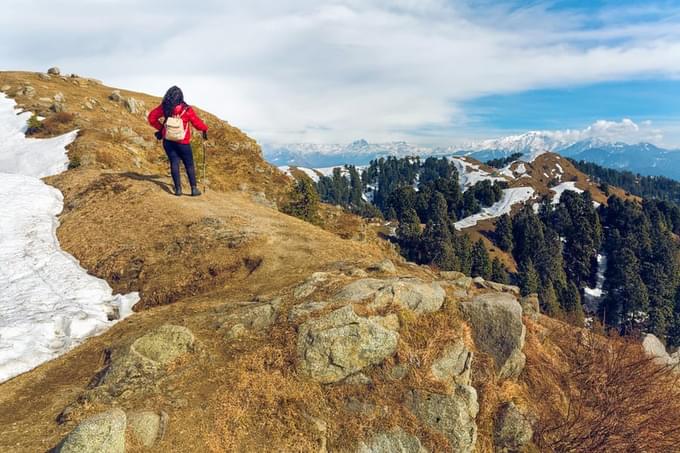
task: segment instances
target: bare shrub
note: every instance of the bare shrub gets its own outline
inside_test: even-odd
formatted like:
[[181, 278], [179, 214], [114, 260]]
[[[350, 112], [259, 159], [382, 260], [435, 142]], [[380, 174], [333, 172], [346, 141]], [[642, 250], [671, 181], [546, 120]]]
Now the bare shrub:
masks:
[[536, 335], [526, 349], [529, 364], [523, 377], [533, 395], [533, 400], [538, 417], [534, 439], [541, 451], [567, 452], [592, 452], [615, 451], [638, 452], [676, 452], [680, 443], [680, 375], [668, 367], [656, 364], [653, 359], [645, 355], [638, 343], [622, 338], [607, 338], [583, 331], [574, 331], [564, 326], [559, 326], [551, 331], [545, 341], [540, 344]]

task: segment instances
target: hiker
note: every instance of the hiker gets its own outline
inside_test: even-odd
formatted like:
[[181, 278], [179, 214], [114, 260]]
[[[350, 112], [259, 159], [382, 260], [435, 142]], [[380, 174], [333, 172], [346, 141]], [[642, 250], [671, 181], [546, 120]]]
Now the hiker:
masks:
[[[184, 102], [183, 94], [180, 88], [173, 85], [166, 93], [160, 105], [151, 111], [148, 116], [148, 122], [158, 131], [154, 134], [158, 140], [163, 139], [163, 147], [170, 162], [171, 171], [174, 187], [174, 193], [177, 197], [182, 195], [182, 191], [180, 175], [180, 159], [183, 163], [190, 183], [192, 196], [202, 195], [197, 186], [196, 175], [191, 144], [191, 129], [189, 123], [202, 132], [203, 139], [207, 141], [207, 125], [200, 119], [192, 108]], [[159, 120], [163, 117], [164, 121]]]

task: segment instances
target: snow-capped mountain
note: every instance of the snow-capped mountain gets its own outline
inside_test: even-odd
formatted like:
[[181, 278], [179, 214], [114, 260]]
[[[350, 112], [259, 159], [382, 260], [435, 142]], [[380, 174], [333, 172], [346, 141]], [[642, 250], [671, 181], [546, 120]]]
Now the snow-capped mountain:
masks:
[[345, 164], [358, 165], [366, 165], [372, 160], [380, 157], [429, 156], [434, 155], [469, 156], [481, 161], [508, 156], [515, 153], [523, 153], [523, 160], [532, 161], [543, 152], [556, 152], [566, 157], [593, 162], [606, 167], [627, 170], [645, 175], [663, 176], [680, 179], [680, 151], [661, 148], [649, 143], [630, 144], [619, 142], [609, 142], [599, 138], [590, 138], [574, 141], [549, 132], [533, 131], [527, 133], [445, 147], [427, 147], [413, 145], [403, 141], [378, 144], [372, 144], [360, 139], [348, 145], [327, 145], [301, 144], [270, 146], [263, 146], [265, 158], [276, 166], [287, 165], [309, 167], [328, 167]]

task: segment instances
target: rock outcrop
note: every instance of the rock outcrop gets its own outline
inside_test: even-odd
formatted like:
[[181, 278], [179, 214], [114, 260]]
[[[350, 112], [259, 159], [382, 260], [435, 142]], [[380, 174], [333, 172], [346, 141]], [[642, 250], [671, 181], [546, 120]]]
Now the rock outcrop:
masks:
[[449, 440], [451, 451], [463, 453], [468, 453], [474, 450], [477, 438], [477, 427], [475, 419], [479, 410], [476, 391], [473, 387], [462, 385], [457, 385], [452, 395], [445, 395], [433, 393], [420, 390], [413, 390], [409, 396], [407, 403], [416, 417], [429, 427], [441, 433]]
[[125, 453], [125, 445], [126, 413], [119, 409], [112, 409], [112, 410], [95, 415], [82, 421], [64, 440], [55, 450], [59, 453]]
[[376, 322], [359, 316], [355, 313], [351, 304], [332, 312], [325, 316], [307, 321], [300, 326], [298, 335], [297, 348], [299, 359], [299, 370], [313, 379], [324, 384], [336, 382], [360, 371], [368, 366], [378, 364], [396, 352], [399, 335]]
[[426, 283], [419, 279], [409, 278], [384, 280], [368, 278], [352, 282], [335, 295], [334, 301], [347, 302], [355, 302], [366, 301], [368, 307], [377, 309], [386, 307], [392, 304], [412, 311], [417, 314], [427, 313], [437, 311], [442, 306], [446, 294], [442, 287], [436, 282]]
[[461, 309], [471, 326], [475, 345], [483, 352], [493, 357], [496, 365], [499, 378], [504, 379], [518, 376], [523, 369], [526, 359], [522, 349], [524, 345], [526, 330], [522, 320], [522, 309], [516, 298], [508, 293], [486, 293], [475, 297], [472, 301], [461, 303]]
[[431, 367], [431, 372], [435, 379], [449, 385], [456, 384], [467, 385], [471, 385], [471, 366], [473, 357], [473, 353], [469, 351], [462, 340], [459, 340], [446, 346], [442, 351], [440, 355], [433, 363]]
[[166, 429], [168, 416], [165, 412], [158, 413], [147, 410], [131, 412], [127, 414], [127, 425], [129, 430], [134, 438], [145, 447], [152, 447], [158, 440], [162, 439], [164, 433]]
[[654, 357], [655, 362], [661, 364], [680, 368], [680, 353], [669, 354], [661, 341], [653, 334], [646, 334], [643, 339], [642, 344], [644, 350], [649, 356]]

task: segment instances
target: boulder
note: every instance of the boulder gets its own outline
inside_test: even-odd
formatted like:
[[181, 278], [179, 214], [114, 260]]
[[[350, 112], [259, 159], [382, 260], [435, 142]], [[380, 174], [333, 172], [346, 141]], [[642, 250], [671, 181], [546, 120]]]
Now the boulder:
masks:
[[370, 308], [380, 309], [393, 304], [419, 314], [437, 311], [443, 304], [446, 294], [442, 287], [436, 282], [426, 283], [416, 278], [383, 280], [369, 278], [358, 280], [349, 284], [334, 296], [334, 300], [353, 303], [366, 300]]
[[[278, 298], [271, 301], [265, 302], [246, 302], [235, 306], [227, 315], [220, 317], [220, 329], [228, 331], [228, 336], [233, 338], [239, 337], [248, 332], [260, 332], [269, 328], [275, 321], [278, 315], [281, 299]], [[235, 334], [238, 330], [241, 334]]]
[[64, 440], [55, 450], [59, 453], [125, 453], [125, 445], [126, 414], [119, 409], [115, 409], [95, 415], [82, 421]]
[[114, 354], [110, 364], [93, 382], [91, 386], [99, 394], [107, 394], [114, 397], [118, 397], [129, 392], [147, 391], [154, 387], [157, 381], [162, 375], [163, 367], [181, 355], [193, 350], [194, 337], [190, 330], [182, 326], [164, 325], [135, 340], [130, 347]]
[[358, 316], [350, 304], [324, 316], [307, 321], [300, 326], [298, 334], [297, 349], [299, 359], [298, 368], [300, 372], [321, 383], [330, 383], [337, 382], [371, 365], [379, 364], [386, 358], [391, 356], [396, 352], [399, 334], [367, 319]]
[[375, 435], [367, 441], [360, 442], [357, 449], [357, 453], [427, 453], [428, 449], [424, 448], [418, 438], [404, 431], [402, 428], [399, 427], [391, 431], [382, 432]]
[[137, 339], [130, 347], [131, 352], [138, 354], [146, 359], [151, 360], [162, 365], [167, 364], [179, 356], [193, 350], [194, 337], [191, 331], [185, 327], [173, 325], [164, 325]]
[[515, 377], [519, 375], [524, 367], [525, 361], [525, 356], [522, 351], [525, 339], [525, 327], [522, 321], [522, 309], [516, 298], [508, 293], [487, 293], [475, 297], [472, 301], [461, 303], [461, 309], [471, 326], [474, 341], [478, 349], [494, 358], [498, 374], [501, 379]]
[[134, 98], [130, 97], [131, 98], [126, 98], [123, 102], [124, 107], [131, 113], [135, 114], [143, 112], [144, 106], [144, 102], [138, 100]]
[[663, 343], [653, 334], [646, 334], [643, 338], [642, 345], [646, 354], [654, 358], [655, 362], [662, 365], [676, 366], [680, 365], [680, 361], [675, 353], [672, 357], [667, 351]]
[[370, 272], [375, 272], [389, 274], [396, 274], [396, 268], [390, 259], [386, 259], [370, 266], [366, 269]]
[[472, 386], [457, 385], [452, 395], [443, 395], [420, 390], [412, 390], [407, 399], [407, 403], [414, 415], [430, 428], [441, 433], [448, 439], [450, 446], [449, 451], [464, 453], [469, 453], [474, 450], [477, 437], [477, 427], [475, 419], [479, 410], [476, 391]]
[[473, 282], [473, 279], [460, 272], [454, 271], [441, 271], [440, 274], [441, 278], [445, 280], [455, 286], [466, 291], [470, 288]]
[[433, 363], [431, 367], [431, 373], [435, 379], [448, 385], [453, 385], [457, 384], [466, 385], [471, 385], [471, 369], [473, 353], [469, 351], [461, 339], [444, 347], [441, 354]]
[[155, 442], [163, 437], [167, 424], [168, 415], [165, 412], [157, 413], [153, 411], [145, 410], [132, 412], [127, 414], [127, 425], [131, 433], [137, 440], [141, 444], [146, 447], [151, 447]]
[[116, 102], [120, 102], [124, 99], [123, 98], [119, 90], [115, 90], [107, 97], [112, 101]]
[[58, 76], [62, 73], [60, 73], [60, 69], [57, 67], [52, 67], [48, 69], [47, 74], [52, 75]]
[[501, 407], [496, 417], [494, 432], [494, 443], [496, 447], [496, 451], [509, 453], [523, 451], [526, 446], [531, 442], [533, 435], [533, 430], [530, 422], [524, 413], [513, 403], [509, 402]]

